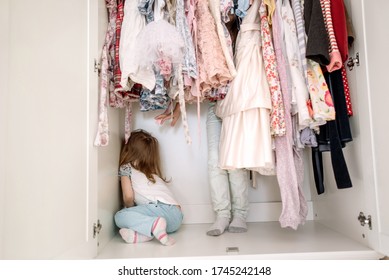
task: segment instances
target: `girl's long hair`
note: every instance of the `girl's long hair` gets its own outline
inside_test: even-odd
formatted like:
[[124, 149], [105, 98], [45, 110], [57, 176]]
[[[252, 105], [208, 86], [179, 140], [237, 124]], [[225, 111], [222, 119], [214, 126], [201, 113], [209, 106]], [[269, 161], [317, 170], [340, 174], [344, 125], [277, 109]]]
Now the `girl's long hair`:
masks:
[[163, 181], [167, 182], [166, 178], [163, 177], [160, 166], [160, 160], [159, 147], [158, 140], [148, 132], [140, 129], [132, 131], [127, 143], [123, 144], [122, 150], [121, 150], [119, 166], [129, 163], [136, 169], [145, 174], [145, 175], [151, 182], [155, 183], [156, 181], [153, 175], [159, 176]]

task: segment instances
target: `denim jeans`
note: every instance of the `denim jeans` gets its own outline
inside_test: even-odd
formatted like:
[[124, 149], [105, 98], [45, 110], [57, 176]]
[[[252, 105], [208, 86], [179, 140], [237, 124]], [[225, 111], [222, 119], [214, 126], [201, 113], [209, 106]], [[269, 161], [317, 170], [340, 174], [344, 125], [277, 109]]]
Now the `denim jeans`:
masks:
[[238, 216], [244, 219], [247, 217], [249, 205], [248, 196], [248, 187], [250, 183], [249, 180], [248, 171], [244, 169], [224, 170], [219, 168], [219, 147], [221, 128], [222, 124], [221, 119], [216, 116], [214, 110], [216, 102], [210, 102], [208, 111], [207, 120], [208, 159], [208, 172], [210, 189], [213, 208], [217, 216], [222, 217], [230, 218], [232, 213], [233, 216]]
[[133, 230], [146, 236], [152, 237], [151, 230], [153, 225], [155, 221], [158, 217], [162, 217], [166, 219], [167, 225], [166, 232], [169, 233], [174, 232], [179, 229], [182, 223], [183, 215], [181, 211], [177, 206], [165, 204], [160, 202], [156, 202], [158, 203], [153, 203], [134, 206], [135, 207], [124, 208], [116, 213], [114, 218], [116, 223], [117, 227], [122, 228], [128, 228]]

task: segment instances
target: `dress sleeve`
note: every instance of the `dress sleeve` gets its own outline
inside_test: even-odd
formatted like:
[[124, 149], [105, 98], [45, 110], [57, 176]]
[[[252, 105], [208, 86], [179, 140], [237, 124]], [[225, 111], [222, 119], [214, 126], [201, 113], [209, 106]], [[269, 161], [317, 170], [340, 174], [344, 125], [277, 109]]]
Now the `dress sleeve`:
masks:
[[132, 172], [131, 165], [128, 163], [126, 164], [121, 165], [118, 172], [118, 176], [120, 177], [125, 176], [129, 176], [127, 177], [131, 178]]

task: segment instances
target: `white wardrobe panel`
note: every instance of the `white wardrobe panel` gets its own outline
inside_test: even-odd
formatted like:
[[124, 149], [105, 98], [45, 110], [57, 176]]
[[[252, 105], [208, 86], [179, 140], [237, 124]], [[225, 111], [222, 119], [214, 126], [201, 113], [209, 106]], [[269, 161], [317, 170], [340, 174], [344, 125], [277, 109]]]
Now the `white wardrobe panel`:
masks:
[[[1, 64], [0, 62], [0, 129], [2, 132], [6, 132], [7, 122], [7, 106], [5, 105], [7, 102], [6, 92], [8, 92], [8, 86], [9, 48], [8, 42], [9, 38], [9, 13], [8, 15], [10, 1], [6, 0], [0, 2], [0, 57]], [[3, 247], [4, 225], [5, 205], [5, 200], [6, 172], [5, 173], [6, 160], [4, 156], [6, 149], [6, 144], [7, 142], [5, 137], [3, 137], [4, 133], [1, 133], [0, 142], [0, 259], [2, 259], [4, 250]]]
[[108, 242], [110, 241], [117, 232], [114, 222], [113, 214], [121, 208], [121, 202], [119, 181], [117, 174], [121, 144], [120, 121], [120, 115], [118, 110], [110, 110], [109, 115], [109, 119], [113, 121], [110, 127], [110, 144], [106, 147], [98, 147], [98, 167], [97, 171], [98, 175], [98, 219], [102, 225], [102, 229], [98, 237], [99, 251]]
[[372, 5], [369, 1], [364, 1], [364, 16], [367, 21], [365, 29], [366, 35], [366, 46], [368, 54], [366, 61], [368, 64], [368, 70], [369, 92], [367, 94], [370, 99], [372, 141], [372, 147], [374, 154], [374, 160], [373, 165], [375, 169], [375, 173], [370, 175], [376, 180], [376, 195], [371, 198], [372, 200], [376, 199], [376, 204], [379, 222], [374, 224], [378, 226], [378, 231], [380, 234], [380, 242], [382, 253], [389, 254], [389, 206], [388, 202], [389, 194], [389, 177], [388, 168], [389, 149], [387, 140], [389, 136], [387, 116], [388, 107], [386, 105], [389, 101], [388, 72], [389, 59], [388, 55], [389, 45], [389, 40], [388, 21], [386, 12], [389, 8], [389, 1], [379, 0]]
[[6, 144], [4, 156], [6, 180], [4, 208], [5, 212], [2, 228], [6, 229], [3, 233], [3, 253], [6, 258], [52, 258], [65, 253], [87, 240], [88, 206], [88, 140], [89, 120], [87, 99], [88, 43], [88, 2], [73, 1], [32, 1], [18, 0], [9, 2], [9, 39], [6, 45], [9, 49], [8, 87], [6, 93], [6, 101], [4, 105], [7, 109], [7, 127], [4, 132]]
[[[101, 230], [97, 237], [98, 239], [98, 250], [101, 250], [113, 237], [118, 232], [114, 224], [113, 214], [120, 209], [121, 203], [119, 180], [117, 174], [122, 137], [124, 118], [123, 113], [124, 109], [120, 109], [108, 107], [109, 133], [109, 145], [102, 147], [97, 147], [93, 146], [92, 150], [96, 157], [96, 174], [97, 194], [98, 198], [97, 203], [97, 218], [102, 226]], [[101, 53], [105, 39], [108, 19], [105, 1], [98, 0], [96, 9], [96, 29], [92, 29], [98, 43], [95, 46], [94, 53], [91, 58], [95, 58], [97, 62], [100, 62]], [[91, 133], [92, 139], [90, 144], [94, 143], [94, 139], [97, 131], [97, 118], [98, 114], [96, 113], [100, 96], [100, 78], [96, 72], [91, 77], [91, 103]]]

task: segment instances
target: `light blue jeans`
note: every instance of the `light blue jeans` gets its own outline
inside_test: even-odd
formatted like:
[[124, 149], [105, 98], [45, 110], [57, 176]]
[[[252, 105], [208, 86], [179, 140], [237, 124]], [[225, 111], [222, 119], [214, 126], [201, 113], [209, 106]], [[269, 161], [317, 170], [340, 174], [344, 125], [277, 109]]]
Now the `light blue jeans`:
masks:
[[118, 228], [128, 228], [146, 236], [152, 237], [151, 230], [153, 225], [155, 221], [158, 217], [162, 217], [166, 219], [167, 225], [166, 232], [169, 233], [175, 232], [182, 225], [183, 215], [181, 211], [177, 206], [165, 204], [160, 202], [156, 202], [158, 203], [153, 203], [134, 206], [135, 207], [124, 208], [116, 213], [114, 217], [115, 222]]
[[212, 203], [214, 211], [218, 217], [222, 217], [231, 218], [231, 215], [246, 219], [247, 217], [249, 207], [248, 194], [248, 188], [250, 183], [248, 171], [244, 169], [226, 170], [219, 168], [219, 146], [222, 122], [215, 114], [214, 109], [216, 102], [210, 102], [208, 112], [206, 124], [207, 124], [208, 156], [208, 172]]

